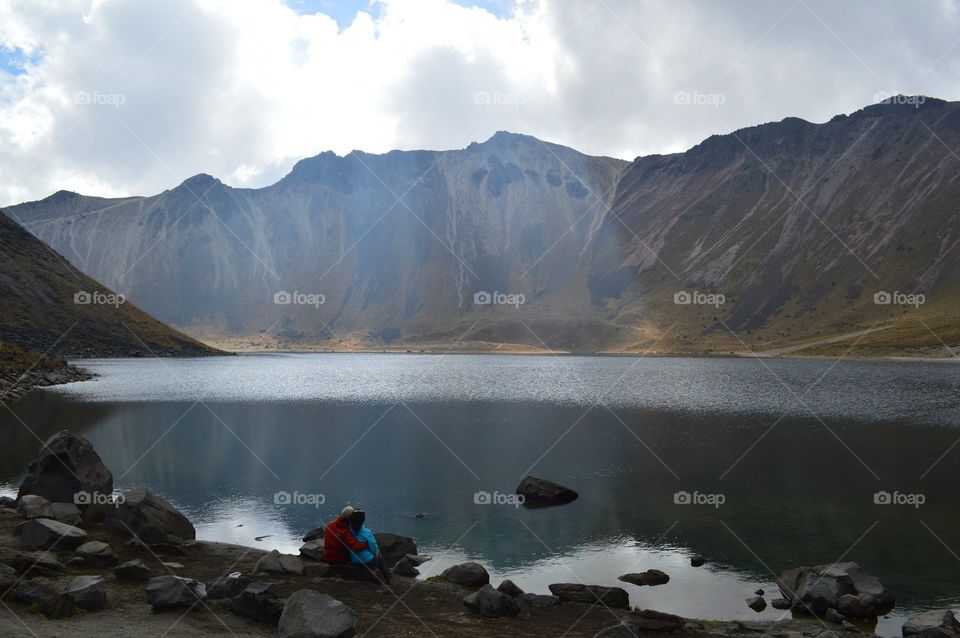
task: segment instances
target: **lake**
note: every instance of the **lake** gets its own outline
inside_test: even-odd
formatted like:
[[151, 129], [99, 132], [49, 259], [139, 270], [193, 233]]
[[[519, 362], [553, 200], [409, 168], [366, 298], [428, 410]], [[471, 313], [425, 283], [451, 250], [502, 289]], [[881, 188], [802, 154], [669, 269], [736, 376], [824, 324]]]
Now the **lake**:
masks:
[[[41, 439], [65, 427], [89, 438], [113, 472], [118, 489], [146, 486], [181, 508], [196, 523], [198, 537], [296, 553], [302, 534], [332, 517], [347, 503], [366, 509], [370, 528], [412, 536], [433, 559], [420, 569], [427, 577], [458, 561], [475, 560], [489, 568], [494, 584], [508, 577], [527, 590], [546, 594], [549, 582], [580, 582], [624, 586], [634, 605], [700, 618], [779, 618], [783, 611], [752, 612], [743, 601], [758, 587], [775, 596], [774, 575], [793, 566], [852, 560], [879, 577], [898, 599], [897, 611], [879, 622], [878, 632], [897, 636], [905, 613], [960, 603], [960, 533], [957, 488], [960, 483], [960, 366], [940, 363], [694, 358], [393, 354], [255, 354], [201, 359], [83, 361], [99, 378], [40, 391], [0, 412], [0, 493], [13, 494]], [[577, 489], [581, 498], [567, 506], [532, 510], [508, 502], [521, 478], [531, 473]], [[668, 585], [642, 588], [616, 581], [619, 575], [654, 568], [670, 574]], [[689, 566], [690, 554], [702, 553], [709, 562], [699, 569]]]

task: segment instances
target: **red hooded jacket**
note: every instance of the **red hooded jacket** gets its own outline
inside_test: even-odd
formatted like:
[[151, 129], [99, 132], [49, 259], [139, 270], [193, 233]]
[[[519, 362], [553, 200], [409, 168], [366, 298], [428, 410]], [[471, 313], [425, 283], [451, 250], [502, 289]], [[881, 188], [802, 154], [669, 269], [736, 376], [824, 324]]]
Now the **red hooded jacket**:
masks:
[[324, 562], [331, 564], [344, 564], [350, 561], [348, 549], [357, 552], [368, 549], [368, 543], [356, 540], [349, 528], [348, 522], [339, 516], [324, 526], [323, 545], [323, 554]]

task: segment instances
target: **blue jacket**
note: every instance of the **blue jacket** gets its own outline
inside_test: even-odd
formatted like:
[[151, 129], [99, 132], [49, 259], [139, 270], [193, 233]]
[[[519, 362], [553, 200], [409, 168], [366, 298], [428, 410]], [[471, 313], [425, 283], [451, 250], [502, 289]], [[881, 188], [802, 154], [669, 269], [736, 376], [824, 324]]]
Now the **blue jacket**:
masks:
[[361, 542], [366, 542], [368, 545], [368, 550], [364, 550], [359, 552], [348, 550], [350, 554], [350, 562], [354, 564], [364, 564], [368, 563], [374, 559], [378, 551], [378, 546], [374, 536], [370, 529], [363, 525], [360, 530], [354, 533], [355, 538]]

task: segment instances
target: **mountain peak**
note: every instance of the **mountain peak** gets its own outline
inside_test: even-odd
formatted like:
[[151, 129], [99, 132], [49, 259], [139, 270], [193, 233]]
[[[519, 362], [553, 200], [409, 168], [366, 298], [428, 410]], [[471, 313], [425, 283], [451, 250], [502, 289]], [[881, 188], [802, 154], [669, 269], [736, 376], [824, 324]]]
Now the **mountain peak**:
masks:
[[182, 182], [180, 186], [190, 189], [200, 188], [205, 189], [211, 188], [217, 184], [223, 184], [219, 180], [208, 174], [204, 173], [200, 173], [188, 178]]

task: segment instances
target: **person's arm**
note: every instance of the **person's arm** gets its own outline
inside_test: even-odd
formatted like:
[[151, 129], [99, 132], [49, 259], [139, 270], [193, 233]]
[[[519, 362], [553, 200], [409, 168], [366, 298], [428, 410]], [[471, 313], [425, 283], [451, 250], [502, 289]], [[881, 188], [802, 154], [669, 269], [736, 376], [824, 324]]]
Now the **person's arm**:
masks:
[[375, 555], [379, 553], [378, 544], [372, 531], [368, 528], [364, 527], [363, 529], [364, 533], [364, 538], [369, 546], [369, 550]]
[[338, 537], [339, 541], [350, 550], [354, 552], [360, 552], [368, 549], [368, 543], [356, 539], [350, 531], [345, 531], [343, 535]]

